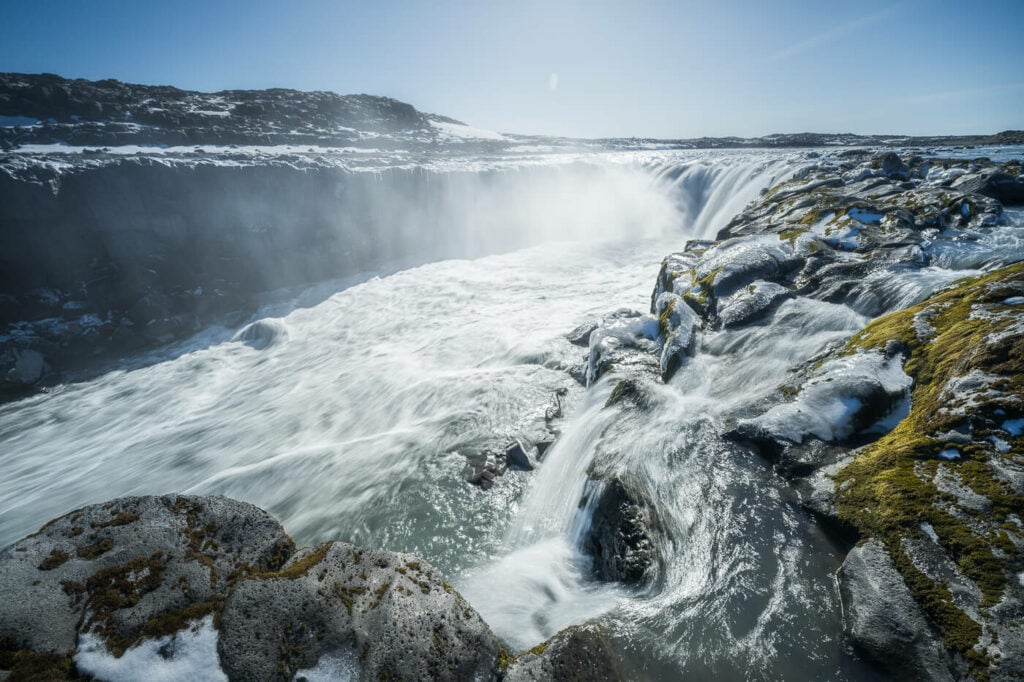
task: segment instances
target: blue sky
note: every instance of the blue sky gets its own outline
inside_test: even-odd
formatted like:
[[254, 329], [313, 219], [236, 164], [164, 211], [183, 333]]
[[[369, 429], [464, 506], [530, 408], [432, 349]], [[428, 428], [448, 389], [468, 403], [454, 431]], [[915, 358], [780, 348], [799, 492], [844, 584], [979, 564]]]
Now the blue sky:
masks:
[[0, 0], [0, 71], [51, 72], [70, 77], [106, 78], [203, 90], [285, 87], [387, 95], [483, 127], [502, 131], [572, 135], [684, 137], [802, 131], [928, 134], [980, 133], [1024, 128], [1024, 0], [928, 0], [835, 2], [816, 0], [570, 2], [460, 0], [349, 2], [334, 0], [283, 1]]

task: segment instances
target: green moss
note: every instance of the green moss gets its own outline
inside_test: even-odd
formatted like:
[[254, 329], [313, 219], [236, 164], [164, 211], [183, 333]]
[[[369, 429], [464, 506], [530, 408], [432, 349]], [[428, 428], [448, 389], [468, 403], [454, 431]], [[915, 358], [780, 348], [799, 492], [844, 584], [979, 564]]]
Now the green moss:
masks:
[[166, 557], [159, 551], [148, 557], [135, 558], [121, 565], [102, 569], [86, 580], [85, 586], [89, 596], [85, 610], [88, 615], [81, 630], [94, 630], [106, 640], [108, 647], [115, 656], [121, 656], [126, 649], [138, 641], [139, 634], [131, 635], [121, 631], [114, 621], [113, 616], [116, 611], [133, 607], [147, 594], [161, 586], [166, 568]]
[[56, 568], [62, 565], [70, 558], [69, 554], [59, 549], [53, 549], [49, 555], [43, 559], [41, 563], [38, 565], [38, 569], [44, 571], [48, 571]]
[[346, 608], [347, 612], [351, 617], [354, 608], [355, 600], [365, 594], [368, 589], [364, 586], [351, 586], [340, 583], [335, 583], [333, 590], [334, 593]]
[[327, 542], [322, 545], [299, 560], [292, 563], [277, 571], [266, 571], [256, 572], [252, 575], [258, 578], [265, 579], [282, 578], [295, 580], [306, 575], [310, 569], [323, 561], [333, 544], [333, 542]]
[[619, 381], [613, 389], [604, 406], [606, 409], [623, 403], [628, 402], [643, 410], [649, 409], [651, 404], [649, 396], [639, 381], [633, 378], [628, 378]]
[[375, 599], [370, 605], [370, 609], [375, 609], [379, 607], [383, 601], [384, 597], [387, 593], [391, 586], [391, 581], [384, 582], [373, 592]]
[[817, 208], [811, 208], [798, 222], [799, 225], [808, 226], [815, 224], [825, 217], [822, 211]]
[[673, 298], [666, 303], [664, 310], [660, 313], [658, 318], [659, 334], [664, 337], [668, 335], [671, 330], [670, 326], [672, 314], [674, 313], [678, 299]]
[[219, 616], [223, 608], [225, 597], [221, 595], [215, 595], [209, 599], [180, 609], [171, 610], [147, 622], [141, 631], [138, 639], [147, 638], [158, 638], [174, 634], [183, 630], [193, 621], [200, 620], [211, 614]]
[[56, 680], [73, 680], [82, 679], [76, 674], [71, 657], [50, 653], [40, 653], [29, 650], [8, 648], [9, 642], [0, 641], [0, 670], [5, 670], [9, 672], [5, 682], [50, 682]]
[[108, 538], [104, 538], [90, 544], [79, 547], [76, 551], [78, 557], [88, 560], [93, 560], [97, 558], [108, 551], [113, 548], [113, 541]]
[[540, 656], [544, 654], [547, 649], [549, 645], [551, 640], [549, 639], [531, 648], [527, 653], [533, 655]]
[[117, 512], [111, 509], [112, 518], [103, 522], [90, 524], [96, 529], [102, 528], [115, 527], [126, 525], [138, 520], [140, 515], [126, 512]]
[[795, 245], [796, 241], [800, 235], [807, 233], [808, 229], [805, 227], [793, 227], [782, 230], [779, 234], [780, 241], [788, 241], [791, 245]]
[[[838, 515], [865, 535], [881, 538], [918, 604], [943, 635], [946, 645], [970, 660], [974, 676], [984, 675], [988, 660], [974, 649], [982, 628], [954, 604], [947, 586], [937, 585], [921, 573], [903, 553], [899, 539], [917, 532], [922, 521], [932, 525], [944, 550], [962, 573], [981, 588], [983, 608], [996, 604], [1002, 597], [1008, 573], [1021, 565], [1023, 559], [1002, 529], [1011, 514], [1024, 514], [1024, 497], [1017, 495], [994, 475], [988, 459], [998, 456], [979, 444], [956, 445], [963, 459], [941, 464], [957, 474], [965, 486], [990, 500], [991, 508], [985, 513], [957, 507], [955, 498], [940, 492], [932, 481], [938, 468], [937, 452], [951, 445], [935, 436], [963, 424], [965, 417], [948, 408], [950, 397], [942, 392], [948, 381], [977, 369], [999, 375], [1007, 411], [1024, 392], [1024, 339], [1014, 335], [994, 347], [987, 338], [1012, 322], [1012, 317], [971, 316], [972, 309], [980, 303], [991, 304], [1005, 298], [996, 285], [1024, 282], [1024, 262], [985, 275], [964, 280], [920, 305], [879, 318], [851, 339], [846, 352], [883, 349], [890, 341], [897, 341], [906, 352], [905, 371], [914, 379], [911, 413], [889, 433], [861, 450], [856, 459], [836, 475]], [[914, 327], [914, 316], [927, 312], [935, 333], [928, 340], [919, 339]], [[994, 407], [982, 404], [971, 409], [976, 416]]]

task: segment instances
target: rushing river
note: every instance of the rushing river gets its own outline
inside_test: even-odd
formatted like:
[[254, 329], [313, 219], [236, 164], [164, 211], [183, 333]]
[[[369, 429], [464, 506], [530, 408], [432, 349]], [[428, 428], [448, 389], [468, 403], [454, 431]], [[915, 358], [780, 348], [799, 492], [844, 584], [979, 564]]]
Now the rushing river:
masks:
[[[611, 386], [583, 389], [567, 371], [580, 366], [585, 351], [566, 342], [564, 334], [582, 322], [623, 306], [646, 312], [660, 259], [692, 238], [710, 238], [759, 191], [796, 170], [807, 159], [794, 155], [720, 154], [618, 164], [605, 178], [619, 189], [589, 183], [572, 196], [554, 196], [539, 186], [521, 220], [554, 201], [562, 221], [530, 235], [531, 246], [470, 260], [446, 260], [279, 295], [258, 314], [264, 332], [258, 344], [220, 327], [98, 377], [0, 407], [0, 547], [70, 509], [124, 495], [178, 492], [228, 495], [269, 509], [301, 544], [333, 539], [421, 554], [448, 575], [500, 636], [518, 649], [529, 648], [567, 625], [599, 617], [621, 643], [634, 678], [673, 679], [685, 674], [718, 679], [867, 679], [871, 675], [844, 651], [835, 572], [843, 556], [797, 505], [790, 489], [761, 459], [721, 445], [721, 421], [766, 396], [798, 364], [861, 328], [869, 319], [847, 307], [801, 299], [783, 304], [768, 324], [705, 335], [699, 355], [660, 392], [654, 410], [640, 420], [602, 408]], [[578, 541], [588, 522], [583, 499], [587, 471], [601, 442], [617, 454], [614, 466], [648, 481], [666, 529], [666, 569], [642, 592], [589, 581]], [[509, 471], [490, 492], [469, 486], [459, 477], [466, 455], [538, 418], [557, 389], [568, 390], [563, 433], [536, 472]], [[903, 306], [963, 274], [932, 267], [895, 284]], [[571, 206], [612, 196], [617, 203], [606, 210], [573, 211]], [[1002, 235], [1002, 248], [1022, 248], [1017, 228]], [[520, 231], [492, 214], [488, 229]], [[957, 268], [981, 267], [987, 251], [982, 254]]]

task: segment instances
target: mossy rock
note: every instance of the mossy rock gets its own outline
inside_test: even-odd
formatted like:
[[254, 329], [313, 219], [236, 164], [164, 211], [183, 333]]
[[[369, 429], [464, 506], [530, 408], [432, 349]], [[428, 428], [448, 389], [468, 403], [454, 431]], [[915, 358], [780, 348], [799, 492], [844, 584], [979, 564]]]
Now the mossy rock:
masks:
[[571, 682], [613, 682], [627, 679], [618, 660], [617, 654], [607, 634], [597, 625], [588, 624], [567, 628], [512, 660], [505, 669], [504, 682], [538, 682], [552, 680]]
[[445, 680], [490, 679], [497, 675], [501, 646], [475, 610], [429, 564], [409, 554], [363, 549], [339, 541], [300, 551], [281, 570], [252, 575], [237, 582], [223, 609], [218, 646], [222, 667], [231, 679], [289, 680], [301, 670], [309, 670], [329, 662], [344, 661], [365, 679], [428, 679]]
[[[1002, 302], [1024, 291], [1024, 262], [960, 282], [917, 306], [879, 318], [850, 340], [847, 352], [881, 348], [897, 342], [906, 354], [904, 369], [913, 379], [912, 408], [908, 416], [888, 434], [861, 450], [855, 460], [836, 475], [836, 508], [840, 517], [863, 535], [881, 541], [919, 606], [940, 633], [947, 648], [968, 660], [974, 678], [987, 679], [991, 667], [1021, 664], [993, 656], [996, 650], [984, 643], [1004, 629], [1005, 624], [983, 612], [1006, 599], [1024, 599], [1017, 575], [1024, 567], [1020, 528], [1010, 521], [1024, 519], [1024, 498], [997, 474], [999, 463], [1024, 465], [1024, 440], [1001, 430], [1003, 422], [1024, 415], [1024, 310]], [[980, 612], [968, 613], [955, 603], [948, 588], [927, 578], [906, 553], [901, 539], [921, 535], [924, 523], [936, 534], [938, 544], [963, 576], [977, 586], [982, 595]], [[951, 468], [971, 492], [989, 501], [982, 508], [970, 508], [935, 484], [938, 463]], [[1001, 433], [1010, 446], [1007, 452], [998, 451], [988, 436]], [[971, 391], [963, 387], [979, 383], [982, 389]], [[1007, 540], [1009, 532], [1019, 541]]]
[[176, 633], [192, 621], [218, 611], [234, 578], [242, 574], [279, 568], [294, 550], [294, 543], [275, 519], [253, 505], [219, 497], [166, 496], [125, 498], [76, 510], [51, 522], [35, 534], [19, 541], [0, 554], [0, 660], [7, 660], [18, 670], [50, 670], [71, 660], [81, 633], [92, 632], [103, 638], [109, 650], [117, 656], [142, 639]]

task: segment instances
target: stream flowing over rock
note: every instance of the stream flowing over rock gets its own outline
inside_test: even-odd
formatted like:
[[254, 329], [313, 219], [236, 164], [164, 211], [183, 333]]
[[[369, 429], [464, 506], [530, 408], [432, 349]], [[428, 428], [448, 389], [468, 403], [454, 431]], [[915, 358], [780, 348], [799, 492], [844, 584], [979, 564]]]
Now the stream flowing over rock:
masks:
[[1020, 132], [961, 138], [890, 138], [811, 134], [693, 140], [575, 140], [482, 131], [391, 99], [278, 90], [210, 92], [0, 73], [0, 679], [428, 680], [832, 680], [921, 679], [1007, 682], [1024, 678], [1024, 224]]
[[[1020, 263], [1024, 253], [955, 248], [955, 240], [983, 241], [1004, 223], [1004, 204], [1018, 203], [1019, 164], [936, 162], [886, 152], [865, 163], [823, 163], [797, 173], [792, 180], [772, 188], [729, 223], [714, 243], [696, 243], [664, 260], [653, 300], [674, 294], [700, 315], [705, 327], [734, 327], [755, 323], [753, 312], [795, 296], [837, 303], [875, 319], [845, 344], [835, 344], [794, 371], [790, 379], [752, 414], [739, 415], [723, 435], [752, 447], [793, 483], [804, 504], [841, 542], [859, 536], [863, 542], [849, 552], [838, 575], [844, 606], [844, 630], [857, 652], [892, 673], [925, 679], [1017, 679], [1024, 668], [1019, 607], [1023, 600], [1021, 519], [1024, 504], [1018, 471], [1024, 470], [1024, 452], [1017, 420], [1024, 414], [1022, 294], [1024, 282]], [[939, 269], [969, 270], [977, 276], [944, 287], [920, 288], [906, 274]], [[672, 343], [670, 324], [658, 337], [663, 346]]]
[[[116, 660], [132, 661], [154, 641], [165, 643], [148, 663], [192, 656], [185, 633], [201, 628], [212, 615], [216, 645], [202, 675], [236, 680], [283, 680], [351, 675], [363, 679], [431, 679], [620, 680], [606, 640], [593, 629], [570, 629], [518, 660], [509, 655], [473, 608], [430, 565], [409, 554], [363, 549], [339, 541], [300, 550], [272, 517], [252, 505], [222, 497], [172, 496], [124, 498], [74, 511], [0, 553], [0, 668], [11, 680], [61, 678], [70, 674], [133, 676], [131, 664], [118, 671]], [[168, 645], [181, 637], [180, 649]]]

